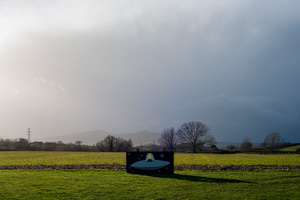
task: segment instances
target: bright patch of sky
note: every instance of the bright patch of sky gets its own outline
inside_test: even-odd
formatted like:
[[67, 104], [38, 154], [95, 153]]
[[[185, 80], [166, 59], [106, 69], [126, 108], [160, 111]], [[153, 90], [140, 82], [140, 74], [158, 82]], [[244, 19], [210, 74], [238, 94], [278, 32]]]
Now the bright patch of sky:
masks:
[[32, 127], [34, 137], [39, 138], [54, 135], [62, 135], [91, 130], [103, 130], [117, 133], [134, 132], [144, 130], [159, 132], [172, 126], [178, 128], [182, 123], [190, 121], [200, 121], [210, 126], [210, 132], [219, 141], [240, 142], [248, 136], [252, 142], [262, 142], [265, 136], [272, 132], [279, 132], [286, 141], [300, 142], [300, 118], [299, 110], [300, 94], [298, 90], [300, 67], [300, 14], [298, 10], [300, 2], [295, 0], [256, 0], [222, 0], [218, 1], [198, 0], [177, 1], [172, 0], [86, 1], [67, 0], [55, 1], [7, 1], [0, 1], [0, 103], [1, 115], [0, 138], [10, 138], [25, 137], [27, 128]]

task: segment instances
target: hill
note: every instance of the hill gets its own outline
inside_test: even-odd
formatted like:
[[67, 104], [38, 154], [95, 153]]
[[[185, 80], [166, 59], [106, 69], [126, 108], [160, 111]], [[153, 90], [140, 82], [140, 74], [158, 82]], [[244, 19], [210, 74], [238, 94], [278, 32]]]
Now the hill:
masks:
[[100, 130], [95, 130], [93, 131], [84, 132], [80, 133], [76, 133], [62, 136], [56, 136], [40, 139], [44, 142], [56, 142], [61, 141], [64, 143], [73, 143], [76, 141], [82, 141], [83, 144], [90, 145], [94, 145], [98, 142], [104, 139], [107, 135], [111, 135], [115, 137], [120, 137], [127, 140], [130, 139], [132, 140], [134, 146], [137, 146], [143, 144], [147, 144], [155, 142], [156, 144], [161, 134], [157, 133], [148, 131], [142, 131], [133, 133], [115, 134], [113, 133]]
[[299, 150], [300, 148], [300, 143], [296, 143], [292, 144], [293, 143], [288, 143], [286, 146], [279, 149], [281, 151], [295, 151], [295, 152]]

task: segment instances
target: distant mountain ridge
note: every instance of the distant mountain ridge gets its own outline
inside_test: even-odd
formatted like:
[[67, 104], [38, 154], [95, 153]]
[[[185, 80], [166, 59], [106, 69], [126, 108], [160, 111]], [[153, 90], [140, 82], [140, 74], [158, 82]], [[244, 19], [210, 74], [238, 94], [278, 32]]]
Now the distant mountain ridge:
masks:
[[115, 137], [119, 137], [127, 140], [131, 139], [133, 143], [134, 146], [136, 146], [144, 144], [154, 143], [158, 144], [157, 140], [158, 140], [160, 136], [160, 133], [158, 133], [147, 131], [142, 131], [133, 133], [115, 134], [113, 133], [100, 130], [92, 130], [94, 131], [90, 131], [79, 133], [75, 133], [67, 135], [59, 136], [55, 136], [41, 139], [41, 141], [46, 142], [56, 142], [61, 141], [64, 143], [75, 143], [75, 141], [82, 141], [83, 144], [90, 145], [94, 145], [98, 142], [104, 139], [106, 136], [111, 135]]

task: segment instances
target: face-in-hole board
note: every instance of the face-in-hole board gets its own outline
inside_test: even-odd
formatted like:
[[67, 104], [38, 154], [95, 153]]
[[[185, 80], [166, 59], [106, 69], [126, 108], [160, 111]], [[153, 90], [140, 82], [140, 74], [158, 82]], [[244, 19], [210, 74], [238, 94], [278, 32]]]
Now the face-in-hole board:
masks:
[[149, 152], [126, 152], [126, 165], [127, 173], [146, 174], [173, 174], [174, 172], [174, 152], [157, 151]]

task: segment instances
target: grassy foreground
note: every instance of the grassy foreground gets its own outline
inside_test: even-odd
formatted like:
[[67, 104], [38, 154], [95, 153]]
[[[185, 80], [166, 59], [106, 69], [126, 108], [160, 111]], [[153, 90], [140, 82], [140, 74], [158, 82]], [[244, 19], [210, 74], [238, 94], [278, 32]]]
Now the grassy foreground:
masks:
[[[0, 152], [0, 165], [52, 165], [83, 164], [119, 164], [126, 165], [126, 153], [114, 153], [92, 152], [30, 152]], [[275, 155], [240, 154], [186, 154], [176, 153], [174, 156], [175, 165], [190, 165], [199, 164], [203, 165], [207, 164], [212, 165], [295, 165], [300, 165], [300, 155], [295, 154]]]
[[[244, 170], [226, 171], [180, 170], [176, 170], [174, 175], [153, 176], [128, 174], [123, 170], [93, 169], [78, 170], [74, 169], [62, 170], [21, 170], [0, 170], [0, 199], [300, 199], [300, 170], [265, 170], [243, 171]], [[126, 161], [126, 157], [125, 153], [102, 153], [80, 152], [0, 152], [0, 166], [13, 165], [60, 165], [101, 164], [118, 164], [125, 165]], [[175, 165], [185, 166], [194, 165], [272, 165], [300, 165], [300, 155], [261, 155], [241, 154], [227, 155], [205, 154], [175, 154]]]
[[123, 170], [98, 170], [94, 169], [92, 170], [5, 170], [0, 171], [0, 199], [300, 199], [300, 171], [256, 170], [258, 171], [232, 171], [228, 172], [189, 170], [176, 170], [174, 175], [153, 176], [128, 174]]

